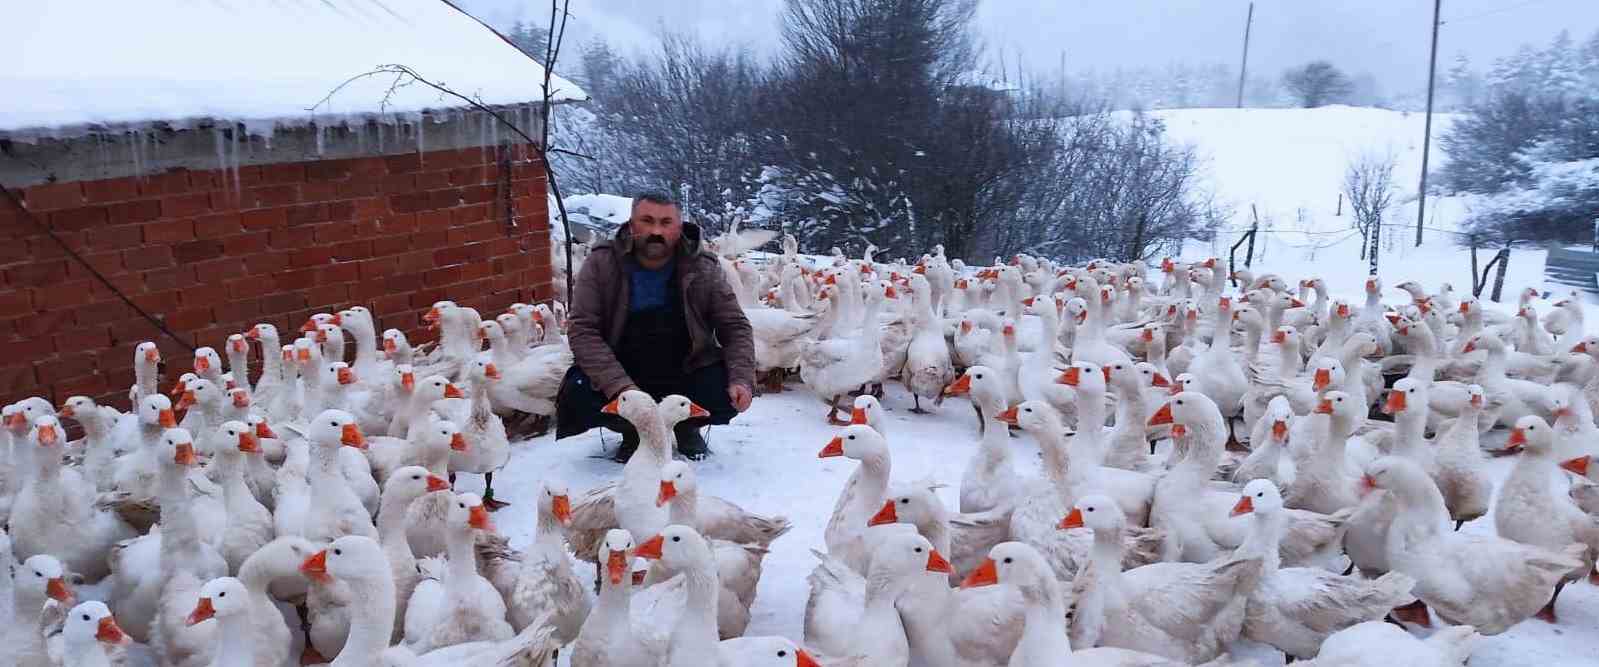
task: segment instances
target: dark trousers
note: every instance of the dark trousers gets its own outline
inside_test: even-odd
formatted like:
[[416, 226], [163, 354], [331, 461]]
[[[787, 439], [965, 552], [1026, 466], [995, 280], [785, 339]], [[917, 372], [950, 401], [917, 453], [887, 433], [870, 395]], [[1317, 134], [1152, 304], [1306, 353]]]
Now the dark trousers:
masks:
[[[625, 434], [634, 430], [630, 423], [616, 415], [605, 414], [600, 411], [610, 400], [593, 387], [590, 379], [575, 363], [567, 373], [557, 396], [556, 431], [557, 439], [583, 433], [597, 426]], [[719, 362], [684, 375], [674, 382], [653, 384], [638, 387], [658, 401], [669, 395], [683, 395], [712, 414], [709, 418], [688, 419], [682, 424], [694, 429], [709, 424], [727, 424], [737, 413], [727, 392], [727, 372], [725, 364]]]

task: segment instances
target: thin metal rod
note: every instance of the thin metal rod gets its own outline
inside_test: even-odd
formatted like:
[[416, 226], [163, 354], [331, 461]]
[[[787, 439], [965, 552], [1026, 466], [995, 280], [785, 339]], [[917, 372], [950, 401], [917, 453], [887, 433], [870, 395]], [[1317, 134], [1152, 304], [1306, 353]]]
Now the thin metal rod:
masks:
[[1246, 28], [1240, 69], [1240, 73], [1236, 105], [1238, 109], [1243, 107], [1244, 94], [1247, 74], [1247, 66], [1254, 5], [1252, 1], [1249, 6], [1248, 13], [1246, 19]]
[[1435, 0], [1435, 9], [1433, 23], [1427, 94], [1426, 114], [1420, 180], [1418, 192], [1418, 209], [1415, 245], [1420, 246], [1423, 241], [1423, 226], [1425, 214], [1431, 130], [1433, 114], [1438, 41], [1442, 0]]

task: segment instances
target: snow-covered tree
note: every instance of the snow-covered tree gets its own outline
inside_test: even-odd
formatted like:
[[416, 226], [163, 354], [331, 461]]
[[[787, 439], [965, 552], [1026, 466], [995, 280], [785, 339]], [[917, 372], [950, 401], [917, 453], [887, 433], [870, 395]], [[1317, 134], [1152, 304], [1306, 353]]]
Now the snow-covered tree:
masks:
[[1353, 85], [1348, 76], [1331, 63], [1326, 61], [1313, 61], [1305, 65], [1289, 69], [1282, 77], [1283, 86], [1295, 97], [1300, 105], [1306, 108], [1312, 108], [1343, 101], [1349, 96], [1353, 89]]
[[1448, 100], [1445, 106], [1471, 106], [1477, 103], [1483, 83], [1480, 76], [1473, 70], [1469, 57], [1463, 51], [1456, 54], [1445, 76], [1442, 88]]

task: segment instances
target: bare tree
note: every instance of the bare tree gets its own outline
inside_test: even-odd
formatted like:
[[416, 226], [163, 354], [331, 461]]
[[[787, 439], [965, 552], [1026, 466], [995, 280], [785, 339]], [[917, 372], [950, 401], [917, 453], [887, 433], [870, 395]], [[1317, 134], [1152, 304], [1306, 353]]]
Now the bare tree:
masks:
[[1289, 69], [1283, 76], [1283, 86], [1306, 108], [1314, 108], [1341, 101], [1348, 97], [1353, 91], [1354, 85], [1350, 78], [1328, 61], [1314, 61], [1305, 65]]
[[1353, 226], [1359, 231], [1363, 239], [1362, 250], [1362, 259], [1369, 259], [1372, 273], [1376, 272], [1378, 243], [1382, 223], [1387, 211], [1392, 205], [1396, 189], [1394, 179], [1397, 158], [1391, 153], [1368, 153], [1356, 157], [1346, 168], [1344, 183], [1345, 194], [1349, 200]]

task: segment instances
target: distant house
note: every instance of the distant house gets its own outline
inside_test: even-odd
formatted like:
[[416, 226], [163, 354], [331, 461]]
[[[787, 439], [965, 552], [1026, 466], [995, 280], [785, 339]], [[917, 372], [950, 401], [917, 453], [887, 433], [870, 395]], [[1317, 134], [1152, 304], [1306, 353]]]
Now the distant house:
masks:
[[[486, 26], [442, 0], [138, 0], [51, 0], [7, 5], [0, 49], [0, 186], [0, 341], [0, 403], [39, 394], [57, 403], [75, 393], [126, 402], [134, 345], [156, 340], [170, 368], [189, 368], [192, 344], [216, 346], [259, 321], [275, 324], [289, 340], [310, 314], [358, 304], [372, 308], [381, 329], [400, 328], [416, 342], [429, 337], [418, 316], [445, 297], [492, 314], [514, 302], [549, 299], [551, 278], [546, 183], [538, 152], [507, 127], [458, 99], [396, 75], [360, 76], [384, 65], [399, 64], [488, 106], [536, 138], [545, 70]], [[551, 76], [555, 102], [585, 99], [576, 85]], [[157, 318], [185, 344], [172, 341], [122, 301], [116, 291]]]

